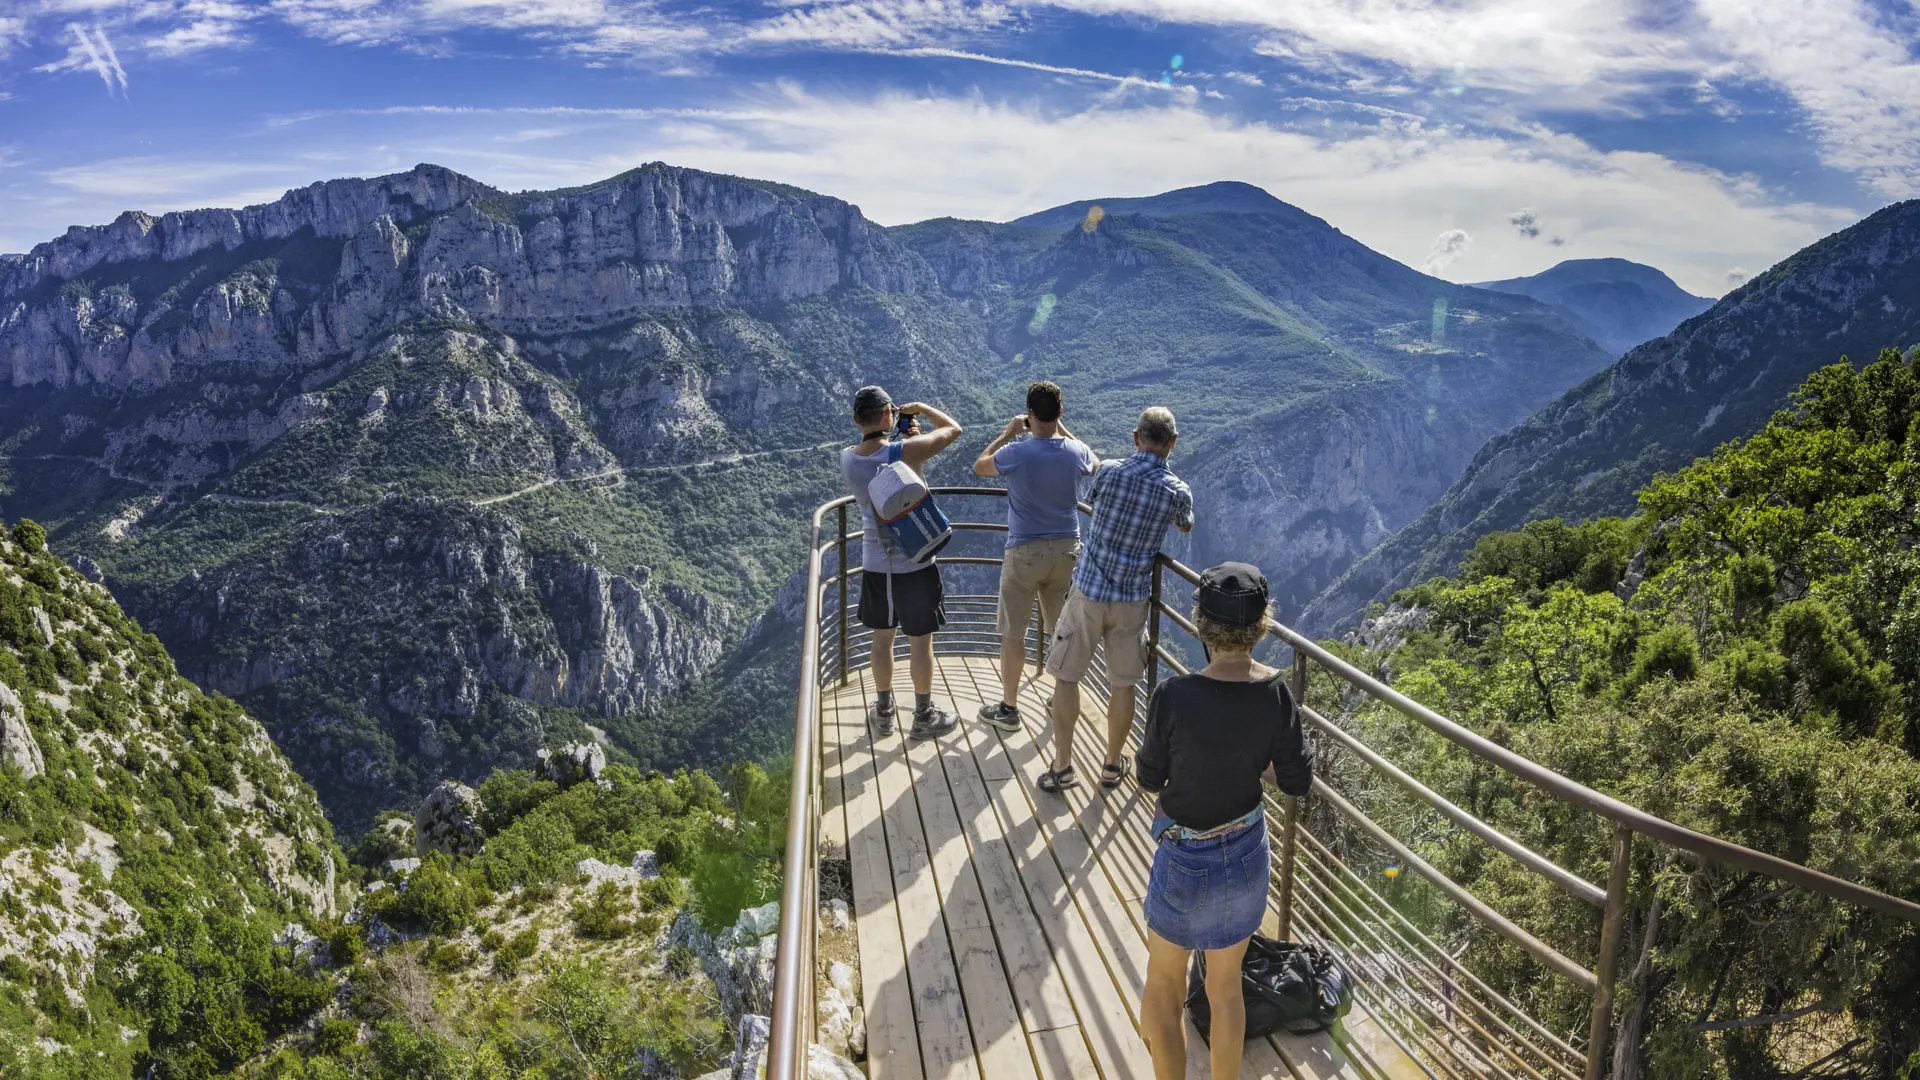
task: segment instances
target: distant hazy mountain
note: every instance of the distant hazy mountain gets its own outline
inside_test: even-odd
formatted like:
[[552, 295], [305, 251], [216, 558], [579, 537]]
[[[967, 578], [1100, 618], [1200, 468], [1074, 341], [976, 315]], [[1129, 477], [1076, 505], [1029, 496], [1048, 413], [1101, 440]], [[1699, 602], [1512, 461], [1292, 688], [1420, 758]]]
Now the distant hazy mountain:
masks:
[[[934, 478], [973, 481], [966, 466], [1036, 377], [1065, 385], [1069, 423], [1100, 450], [1120, 455], [1142, 406], [1171, 405], [1184, 433], [1173, 465], [1195, 485], [1201, 524], [1178, 550], [1186, 559], [1253, 558], [1269, 569], [1282, 607], [1293, 610], [1444, 491], [1476, 449], [1609, 359], [1547, 305], [1420, 275], [1254, 187], [1231, 184], [1061, 208], [1008, 224], [940, 220], [885, 230], [844, 202], [782, 185], [653, 165], [584, 188], [510, 195], [432, 165], [394, 176], [315, 184], [262, 207], [121, 218], [0, 262], [0, 512], [46, 520], [65, 550], [86, 554], [195, 679], [243, 698], [350, 830], [447, 776], [471, 780], [592, 727], [645, 761], [665, 766], [777, 754], [790, 727], [792, 572], [801, 565], [808, 511], [840, 488], [833, 455], [853, 389], [865, 381], [944, 404], [975, 428]], [[952, 507], [956, 515], [1002, 514], [998, 502]]]
[[1811, 371], [1846, 358], [1861, 366], [1885, 348], [1907, 349], [1920, 341], [1920, 200], [1893, 205], [1796, 253], [1665, 337], [1643, 345], [1510, 431], [1489, 441], [1442, 499], [1349, 571], [1307, 610], [1307, 625], [1322, 631], [1348, 620], [1366, 604], [1434, 574], [1449, 573], [1476, 537], [1538, 518], [1560, 516], [1573, 520], [1634, 511], [1636, 491], [1658, 472], [1676, 470], [1727, 442], [1757, 432]]
[[1616, 258], [1566, 260], [1543, 272], [1526, 277], [1476, 283], [1474, 287], [1530, 297], [1559, 308], [1590, 329], [1593, 340], [1618, 356], [1639, 344], [1667, 334], [1684, 321], [1709, 309], [1715, 301], [1687, 293], [1657, 268]]

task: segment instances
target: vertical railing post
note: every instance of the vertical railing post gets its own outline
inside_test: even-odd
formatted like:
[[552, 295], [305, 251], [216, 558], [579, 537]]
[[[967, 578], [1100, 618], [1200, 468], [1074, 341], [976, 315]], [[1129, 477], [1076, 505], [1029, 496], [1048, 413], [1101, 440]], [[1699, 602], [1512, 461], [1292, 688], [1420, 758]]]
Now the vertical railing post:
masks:
[[1163, 556], [1156, 554], [1153, 561], [1150, 588], [1148, 634], [1148, 647], [1146, 673], [1146, 690], [1149, 697], [1157, 686], [1158, 678], [1161, 610], [1162, 564]]
[[1613, 1000], [1620, 944], [1624, 929], [1625, 911], [1633, 832], [1622, 824], [1616, 828], [1612, 839], [1610, 871], [1602, 927], [1588, 1043], [1585, 1080], [1600, 1080], [1604, 1074], [1608, 1039], [1612, 1025]]
[[[1279, 933], [1282, 939], [1291, 939], [1291, 910], [1294, 886], [1299, 806], [1299, 798], [1289, 795], [1283, 797], [1283, 808], [1281, 864], [1279, 908]], [[1290, 690], [1297, 708], [1304, 706], [1307, 671], [1307, 656], [1296, 648], [1293, 652], [1293, 667], [1290, 679]]]
[[839, 536], [837, 543], [839, 563], [838, 583], [839, 601], [837, 608], [838, 634], [838, 684], [844, 687], [847, 681], [850, 643], [848, 639], [847, 613], [848, 605], [847, 518], [847, 506], [843, 503], [838, 509]]

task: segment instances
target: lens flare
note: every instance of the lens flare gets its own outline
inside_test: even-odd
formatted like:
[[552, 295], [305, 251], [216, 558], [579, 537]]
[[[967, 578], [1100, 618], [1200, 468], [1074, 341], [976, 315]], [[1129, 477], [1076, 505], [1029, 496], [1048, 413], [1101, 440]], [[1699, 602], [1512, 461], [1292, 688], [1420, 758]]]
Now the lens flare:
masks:
[[1036, 305], [1035, 311], [1028, 324], [1028, 334], [1037, 335], [1043, 332], [1057, 304], [1057, 300], [1054, 294], [1048, 293], [1042, 296]]
[[1385, 876], [1390, 880], [1395, 879], [1400, 875], [1402, 868], [1400, 864], [1397, 862], [1390, 862], [1385, 866], [1384, 871]]
[[1443, 297], [1434, 299], [1431, 321], [1431, 333], [1432, 341], [1436, 344], [1443, 344], [1445, 339], [1448, 315], [1448, 301]]
[[1184, 62], [1184, 56], [1177, 53], [1172, 56], [1170, 63], [1170, 67], [1175, 70], [1179, 70], [1183, 68]]
[[1099, 204], [1090, 205], [1081, 227], [1083, 232], [1090, 234], [1095, 232], [1105, 215], [1105, 211]]

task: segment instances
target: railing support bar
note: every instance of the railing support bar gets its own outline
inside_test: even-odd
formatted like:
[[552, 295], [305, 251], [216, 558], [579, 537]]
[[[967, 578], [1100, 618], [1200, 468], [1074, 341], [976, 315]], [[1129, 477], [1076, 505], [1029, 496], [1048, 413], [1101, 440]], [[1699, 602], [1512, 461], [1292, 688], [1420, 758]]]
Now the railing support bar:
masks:
[[1162, 582], [1162, 556], [1156, 553], [1153, 561], [1150, 587], [1146, 684], [1146, 692], [1149, 697], [1157, 687], [1159, 663], [1160, 617]]
[[1605, 1070], [1608, 1039], [1612, 1025], [1612, 1009], [1620, 941], [1624, 930], [1626, 895], [1630, 866], [1633, 832], [1625, 826], [1618, 826], [1612, 838], [1611, 864], [1593, 996], [1593, 1006], [1587, 1050], [1585, 1080], [1601, 1080]]
[[[1279, 933], [1283, 939], [1292, 940], [1291, 922], [1295, 869], [1299, 807], [1299, 798], [1286, 796], [1283, 803], [1282, 841], [1279, 893]], [[1290, 688], [1295, 707], [1303, 706], [1307, 671], [1307, 659], [1304, 653], [1294, 649]], [[1156, 568], [1156, 587], [1158, 575]]]
[[847, 559], [847, 505], [843, 503], [838, 509], [839, 538], [837, 543], [839, 563], [838, 583], [839, 599], [837, 610], [839, 641], [838, 679], [841, 686], [845, 686], [848, 678], [847, 653], [848, 570]]
[[1291, 925], [1297, 843], [1299, 799], [1292, 796], [1283, 796], [1282, 844], [1279, 889], [1279, 935], [1282, 940], [1293, 940]]

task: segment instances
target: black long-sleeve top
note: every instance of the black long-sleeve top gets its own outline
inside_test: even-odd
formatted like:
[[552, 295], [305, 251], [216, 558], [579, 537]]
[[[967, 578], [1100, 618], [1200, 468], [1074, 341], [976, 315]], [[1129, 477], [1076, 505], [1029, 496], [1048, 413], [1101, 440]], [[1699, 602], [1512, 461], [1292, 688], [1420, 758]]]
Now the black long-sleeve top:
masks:
[[1304, 739], [1299, 715], [1280, 672], [1265, 680], [1243, 682], [1219, 680], [1196, 674], [1177, 677], [1159, 685], [1149, 700], [1144, 740], [1137, 756], [1137, 780], [1143, 789], [1160, 792], [1161, 809], [1179, 825], [1204, 832], [1249, 813], [1261, 800], [1261, 774], [1272, 763], [1280, 790], [1295, 797], [1309, 793], [1313, 754]]

